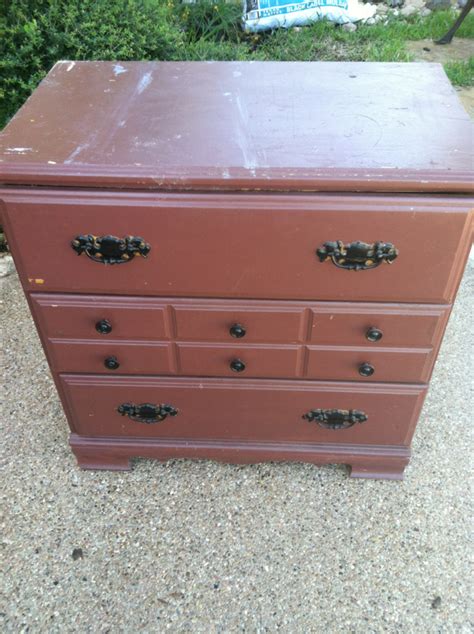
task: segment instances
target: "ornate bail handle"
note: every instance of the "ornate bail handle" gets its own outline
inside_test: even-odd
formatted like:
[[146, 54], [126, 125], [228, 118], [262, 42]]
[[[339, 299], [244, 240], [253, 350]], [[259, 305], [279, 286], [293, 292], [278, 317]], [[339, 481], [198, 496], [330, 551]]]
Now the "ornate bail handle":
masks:
[[341, 241], [336, 241], [332, 242], [326, 242], [315, 251], [321, 263], [329, 259], [338, 267], [350, 270], [366, 270], [376, 268], [383, 262], [390, 264], [396, 259], [399, 253], [392, 243], [378, 242], [368, 244], [360, 241], [356, 241], [349, 244], [345, 244]]
[[118, 264], [130, 261], [137, 255], [146, 258], [151, 250], [151, 246], [140, 237], [136, 236], [127, 236], [120, 238], [114, 236], [108, 235], [98, 237], [90, 235], [77, 235], [71, 242], [71, 246], [78, 255], [86, 254], [91, 260], [105, 264]]
[[310, 422], [317, 422], [321, 427], [334, 430], [351, 428], [354, 424], [366, 422], [369, 417], [363, 411], [353, 410], [327, 409], [314, 409], [316, 410], [311, 410], [302, 416], [302, 418]]
[[149, 424], [160, 422], [167, 418], [167, 416], [173, 417], [178, 414], [178, 410], [172, 406], [167, 404], [158, 404], [144, 403], [140, 404], [128, 403], [123, 403], [117, 407], [117, 412], [123, 416], [127, 416], [131, 419], [138, 422]]

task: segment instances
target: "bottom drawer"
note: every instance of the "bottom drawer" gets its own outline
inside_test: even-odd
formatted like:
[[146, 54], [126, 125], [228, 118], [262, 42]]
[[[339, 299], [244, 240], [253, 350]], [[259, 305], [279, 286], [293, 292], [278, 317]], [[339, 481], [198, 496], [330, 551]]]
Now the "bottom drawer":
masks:
[[[72, 430], [81, 435], [92, 437], [141, 437], [171, 439], [218, 439], [336, 443], [409, 445], [427, 388], [420, 385], [359, 384], [336, 382], [228, 379], [202, 379], [153, 377], [77, 375], [60, 375], [67, 402]], [[355, 410], [361, 414], [353, 414], [354, 425], [345, 412]], [[315, 413], [303, 418], [310, 411]]]

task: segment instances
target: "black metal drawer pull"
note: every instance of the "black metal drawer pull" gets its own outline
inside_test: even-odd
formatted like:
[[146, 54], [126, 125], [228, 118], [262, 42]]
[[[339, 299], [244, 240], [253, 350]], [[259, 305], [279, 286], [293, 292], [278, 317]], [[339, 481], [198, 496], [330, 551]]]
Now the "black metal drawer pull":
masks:
[[366, 339], [372, 342], [377, 342], [381, 340], [383, 336], [383, 332], [375, 327], [371, 327], [366, 333]]
[[241, 338], [245, 336], [246, 332], [246, 331], [245, 327], [240, 324], [235, 324], [233, 325], [232, 325], [229, 331], [230, 335], [235, 338]]
[[124, 403], [117, 407], [117, 412], [123, 416], [127, 416], [132, 420], [143, 423], [150, 424], [162, 421], [167, 418], [167, 416], [173, 417], [178, 414], [178, 410], [172, 406], [167, 404], [157, 404], [144, 403], [140, 404]]
[[123, 238], [107, 235], [98, 237], [91, 235], [78, 235], [71, 241], [71, 246], [78, 255], [85, 253], [91, 260], [105, 264], [117, 264], [129, 262], [137, 255], [146, 258], [151, 250], [151, 246], [140, 237], [132, 236], [127, 236]]
[[99, 334], [109, 334], [112, 330], [112, 326], [110, 322], [106, 319], [101, 319], [103, 320], [98, 321], [95, 326], [96, 330]]
[[118, 360], [115, 356], [109, 356], [111, 357], [107, 357], [104, 361], [104, 365], [107, 369], [111, 370], [115, 370], [119, 368], [120, 364]]
[[374, 374], [375, 370], [374, 366], [367, 362], [362, 363], [359, 368], [359, 373], [361, 376], [368, 377], [372, 376]]
[[345, 244], [342, 241], [326, 242], [315, 251], [320, 261], [323, 262], [329, 259], [338, 267], [350, 270], [366, 270], [375, 268], [384, 262], [390, 264], [397, 258], [399, 252], [392, 243], [378, 242], [368, 244], [360, 241], [356, 241], [349, 244]]
[[355, 424], [367, 421], [368, 417], [363, 411], [353, 410], [327, 409], [315, 409], [317, 410], [312, 410], [303, 415], [302, 418], [310, 422], [315, 422], [323, 428], [335, 430], [342, 429], [346, 429], [351, 427]]
[[246, 366], [244, 362], [239, 359], [235, 359], [231, 361], [230, 366], [231, 370], [235, 372], [241, 372], [245, 370]]

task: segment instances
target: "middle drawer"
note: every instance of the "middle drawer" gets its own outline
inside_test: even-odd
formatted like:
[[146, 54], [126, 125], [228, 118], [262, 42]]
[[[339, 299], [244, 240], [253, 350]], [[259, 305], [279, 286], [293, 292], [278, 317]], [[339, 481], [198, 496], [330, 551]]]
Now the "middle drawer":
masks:
[[235, 345], [188, 342], [123, 341], [111, 340], [105, 342], [89, 340], [50, 339], [47, 344], [49, 360], [56, 372], [69, 372], [103, 374], [140, 374], [251, 378], [299, 378], [356, 381], [377, 381], [415, 383], [428, 381], [433, 366], [434, 354], [432, 349], [376, 349], [317, 346], [261, 344]]
[[451, 306], [322, 302], [283, 302], [252, 300], [219, 300], [79, 295], [31, 294], [33, 313], [43, 333], [50, 363], [57, 372], [174, 375], [243, 378], [302, 378], [326, 380], [403, 382], [408, 383], [426, 382], [429, 378], [437, 349]]
[[388, 304], [337, 302], [308, 302], [244, 300], [214, 300], [87, 295], [69, 295], [33, 293], [31, 297], [33, 314], [47, 337], [54, 338], [98, 340], [105, 343], [108, 339], [127, 340], [166, 340], [232, 343], [280, 343], [285, 344], [309, 342], [316, 345], [384, 347], [419, 348], [435, 347], [440, 340], [449, 314], [450, 305]]

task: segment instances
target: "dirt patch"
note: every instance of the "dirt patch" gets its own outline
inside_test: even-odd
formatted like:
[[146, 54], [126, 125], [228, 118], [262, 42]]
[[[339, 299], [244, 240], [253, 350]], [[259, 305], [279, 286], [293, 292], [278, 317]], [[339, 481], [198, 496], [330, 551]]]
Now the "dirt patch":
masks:
[[474, 118], [474, 87], [457, 87], [456, 90], [464, 107], [473, 120]]
[[408, 41], [406, 44], [408, 50], [413, 56], [413, 61], [419, 61], [445, 63], [451, 61], [467, 61], [470, 57], [474, 56], [474, 40], [466, 38], [457, 38], [455, 37], [451, 44], [443, 45], [436, 45], [433, 40], [429, 39], [414, 41]]

